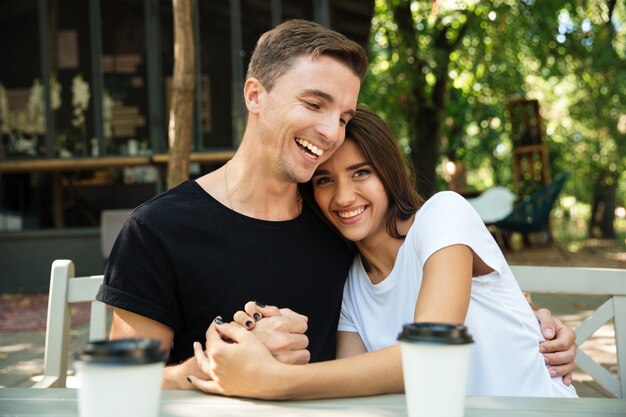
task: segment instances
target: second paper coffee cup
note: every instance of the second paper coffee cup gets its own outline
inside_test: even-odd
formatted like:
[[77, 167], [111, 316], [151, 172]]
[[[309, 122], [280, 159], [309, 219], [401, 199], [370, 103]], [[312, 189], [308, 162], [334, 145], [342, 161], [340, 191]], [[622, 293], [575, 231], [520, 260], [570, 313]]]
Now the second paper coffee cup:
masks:
[[402, 362], [408, 417], [462, 417], [464, 412], [464, 405], [471, 344], [473, 340], [466, 327], [461, 325], [442, 323], [409, 323], [404, 326], [398, 338], [401, 348]]

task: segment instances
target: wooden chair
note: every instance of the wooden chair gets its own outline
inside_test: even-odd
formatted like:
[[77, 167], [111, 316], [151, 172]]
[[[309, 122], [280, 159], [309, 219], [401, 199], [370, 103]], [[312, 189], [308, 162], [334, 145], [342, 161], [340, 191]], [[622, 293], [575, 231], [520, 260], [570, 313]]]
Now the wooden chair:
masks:
[[74, 277], [75, 269], [73, 262], [69, 260], [54, 260], [51, 270], [47, 319], [44, 361], [44, 372], [43, 379], [35, 384], [33, 388], [56, 388], [65, 387], [68, 364], [70, 324], [70, 304], [91, 301], [91, 308], [89, 340], [100, 340], [106, 338], [106, 305], [95, 300], [96, 294], [103, 279], [103, 275], [86, 277]]
[[579, 348], [576, 357], [576, 365], [595, 379], [597, 383], [617, 398], [626, 398], [626, 269], [616, 269], [565, 267], [511, 266], [512, 271], [516, 278], [522, 290], [534, 293], [579, 294], [609, 295], [609, 299], [591, 313], [591, 315], [576, 328], [576, 342], [579, 346], [588, 339], [604, 324], [613, 318], [614, 325], [618, 372], [618, 379]]

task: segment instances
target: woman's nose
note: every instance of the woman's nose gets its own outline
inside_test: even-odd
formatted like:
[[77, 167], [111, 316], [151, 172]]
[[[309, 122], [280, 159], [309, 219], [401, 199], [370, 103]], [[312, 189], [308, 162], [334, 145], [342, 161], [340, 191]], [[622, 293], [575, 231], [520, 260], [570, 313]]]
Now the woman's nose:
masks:
[[354, 190], [349, 181], [338, 181], [335, 188], [334, 199], [335, 204], [341, 207], [345, 207], [349, 206], [354, 202], [355, 196]]

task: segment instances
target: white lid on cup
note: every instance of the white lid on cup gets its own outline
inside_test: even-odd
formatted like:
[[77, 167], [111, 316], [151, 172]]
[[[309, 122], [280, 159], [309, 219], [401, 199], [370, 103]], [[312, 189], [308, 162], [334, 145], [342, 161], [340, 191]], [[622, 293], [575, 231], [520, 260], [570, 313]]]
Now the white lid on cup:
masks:
[[145, 338], [134, 338], [130, 339], [105, 340], [90, 342], [81, 346], [75, 355], [75, 360], [92, 364], [127, 365], [137, 365], [157, 363], [165, 361], [165, 355], [158, 340]]
[[423, 343], [444, 344], [453, 345], [474, 343], [471, 335], [470, 335], [466, 326], [458, 324], [442, 323], [423, 323], [409, 323], [404, 325], [402, 330], [398, 337], [398, 341], [412, 343], [414, 342]]

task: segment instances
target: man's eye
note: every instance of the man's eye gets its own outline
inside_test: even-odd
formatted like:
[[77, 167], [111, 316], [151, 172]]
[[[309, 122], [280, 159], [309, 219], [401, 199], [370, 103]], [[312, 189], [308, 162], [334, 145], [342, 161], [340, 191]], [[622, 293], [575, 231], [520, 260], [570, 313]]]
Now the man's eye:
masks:
[[340, 126], [345, 127], [347, 125], [348, 121], [346, 119], [342, 118], [340, 118]]
[[315, 110], [319, 110], [320, 108], [320, 106], [316, 103], [307, 101], [303, 101], [304, 104], [308, 107]]

